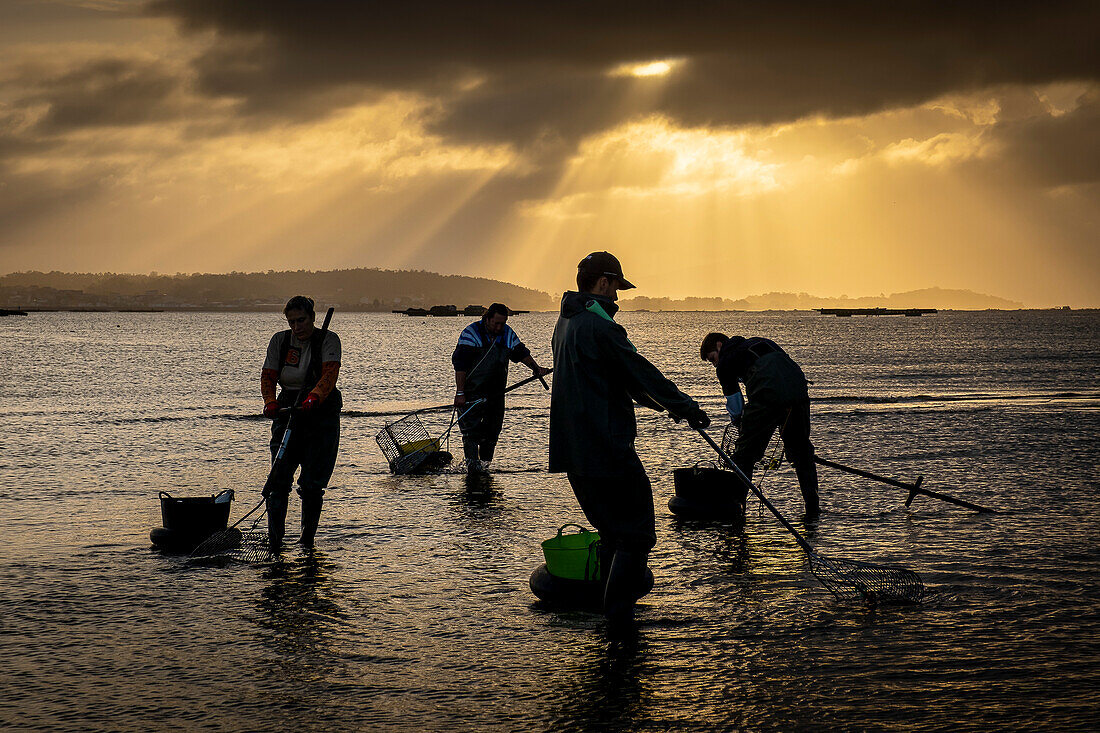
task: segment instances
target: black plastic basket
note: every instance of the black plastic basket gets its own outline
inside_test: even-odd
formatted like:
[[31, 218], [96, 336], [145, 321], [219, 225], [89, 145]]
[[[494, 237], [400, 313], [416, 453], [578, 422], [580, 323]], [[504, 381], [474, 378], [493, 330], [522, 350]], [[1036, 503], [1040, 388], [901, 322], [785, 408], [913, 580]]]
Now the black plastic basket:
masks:
[[726, 520], [743, 518], [748, 490], [731, 471], [719, 469], [710, 462], [702, 461], [692, 466], [673, 470], [675, 496], [669, 502], [670, 509], [675, 513], [685, 516], [722, 519]]
[[233, 493], [230, 488], [219, 493], [208, 497], [174, 497], [164, 491], [159, 491], [163, 528], [189, 535], [203, 535], [227, 528]]

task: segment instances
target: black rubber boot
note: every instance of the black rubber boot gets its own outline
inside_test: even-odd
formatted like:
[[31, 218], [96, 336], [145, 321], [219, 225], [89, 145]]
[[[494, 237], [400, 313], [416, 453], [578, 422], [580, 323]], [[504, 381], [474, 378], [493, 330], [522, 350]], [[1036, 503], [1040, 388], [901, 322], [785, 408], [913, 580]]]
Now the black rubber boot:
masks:
[[272, 553], [277, 553], [281, 550], [285, 531], [285, 521], [288, 505], [288, 496], [273, 496], [267, 496], [266, 503], [268, 522], [268, 535], [269, 547]]
[[471, 438], [463, 436], [462, 440], [463, 444], [463, 453], [467, 472], [473, 474], [477, 474], [480, 466], [477, 443]]
[[606, 586], [615, 553], [615, 546], [601, 538], [598, 542], [599, 572], [599, 577], [604, 587], [604, 591], [606, 595]]
[[608, 632], [613, 636], [629, 635], [634, 629], [634, 609], [639, 591], [643, 586], [647, 564], [648, 553], [619, 549], [615, 551], [608, 573], [604, 596], [604, 613], [608, 622]]
[[323, 505], [323, 497], [319, 496], [313, 497], [302, 497], [301, 535], [300, 542], [303, 547], [312, 548], [314, 544], [315, 537]]
[[820, 515], [820, 509], [818, 491], [818, 475], [815, 463], [811, 460], [807, 462], [802, 462], [794, 466], [805, 504], [807, 519], [817, 519]]

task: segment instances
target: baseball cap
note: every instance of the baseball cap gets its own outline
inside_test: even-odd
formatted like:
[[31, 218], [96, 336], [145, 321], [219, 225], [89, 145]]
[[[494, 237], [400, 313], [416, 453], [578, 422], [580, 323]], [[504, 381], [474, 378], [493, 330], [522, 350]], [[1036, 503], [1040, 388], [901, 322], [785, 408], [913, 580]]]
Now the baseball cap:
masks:
[[623, 277], [621, 265], [616, 257], [607, 251], [589, 253], [578, 265], [578, 271], [582, 271], [590, 274], [603, 275], [616, 278], [621, 284], [620, 289], [631, 289], [636, 287]]

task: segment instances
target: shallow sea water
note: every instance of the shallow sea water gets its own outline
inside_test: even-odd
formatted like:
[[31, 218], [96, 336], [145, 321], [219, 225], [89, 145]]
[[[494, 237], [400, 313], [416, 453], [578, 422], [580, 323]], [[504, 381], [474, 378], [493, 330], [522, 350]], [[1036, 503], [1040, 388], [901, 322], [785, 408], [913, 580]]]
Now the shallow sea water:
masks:
[[[259, 417], [258, 377], [267, 339], [282, 326], [279, 314], [47, 313], [0, 320], [11, 354], [0, 378], [5, 405], [0, 418], [0, 633], [0, 725], [11, 730], [622, 730], [1093, 730], [1100, 707], [1100, 507], [1100, 312], [945, 312], [921, 318], [831, 318], [812, 313], [624, 313], [619, 316], [639, 350], [710, 411], [717, 439], [725, 423], [713, 370], [698, 360], [697, 343], [708, 329], [772, 337], [797, 358], [812, 381], [813, 439], [821, 456], [907, 481], [923, 474], [926, 487], [998, 509], [981, 515], [922, 497], [904, 507], [905, 491], [821, 468], [823, 517], [806, 525], [791, 468], [766, 478], [763, 490], [821, 553], [907, 567], [921, 573], [930, 597], [918, 607], [870, 607], [837, 602], [808, 572], [803, 553], [779, 524], [751, 498], [744, 527], [679, 521], [666, 509], [675, 468], [715, 458], [692, 430], [639, 407], [638, 449], [654, 483], [659, 542], [650, 559], [657, 586], [639, 605], [640, 632], [634, 645], [608, 641], [600, 614], [542, 610], [527, 585], [541, 558], [539, 543], [566, 522], [585, 522], [564, 476], [546, 473], [549, 396], [535, 383], [513, 393], [489, 493], [470, 493], [461, 476], [391, 477], [373, 437], [383, 424], [411, 409], [448, 402], [452, 391], [451, 349], [467, 319], [415, 319], [389, 314], [336, 314], [332, 326], [344, 341], [342, 447], [312, 556], [294, 548], [273, 565], [198, 565], [151, 548], [147, 533], [160, 524], [158, 490], [188, 497], [234, 488], [233, 521], [256, 504], [267, 470], [267, 422]], [[509, 321], [546, 365], [554, 314], [528, 314]]]

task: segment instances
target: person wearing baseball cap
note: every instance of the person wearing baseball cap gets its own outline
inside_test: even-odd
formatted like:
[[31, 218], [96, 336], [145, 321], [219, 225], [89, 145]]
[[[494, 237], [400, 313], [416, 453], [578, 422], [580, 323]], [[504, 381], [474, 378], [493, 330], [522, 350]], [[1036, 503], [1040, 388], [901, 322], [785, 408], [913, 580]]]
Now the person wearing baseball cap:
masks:
[[578, 264], [578, 287], [580, 287], [580, 276], [582, 272], [590, 278], [594, 276], [598, 277], [603, 276], [618, 283], [611, 293], [612, 300], [618, 298], [614, 290], [634, 289], [636, 287], [623, 276], [621, 264], [617, 258], [609, 252], [603, 251], [590, 253]]
[[615, 322], [617, 291], [636, 287], [625, 277], [619, 259], [607, 252], [593, 252], [578, 263], [577, 290], [564, 293], [552, 340], [555, 379], [551, 394], [549, 447], [549, 471], [566, 474], [586, 518], [600, 533], [602, 549], [600, 566], [605, 585], [603, 602], [609, 630], [618, 634], [633, 627], [634, 605], [645, 581], [649, 550], [656, 544], [655, 521], [651, 485], [634, 445], [637, 431], [634, 402], [658, 411], [668, 410], [675, 419], [687, 419], [691, 427], [704, 428], [711, 422], [703, 410], [634, 348], [624, 327]]

